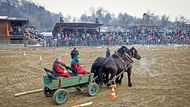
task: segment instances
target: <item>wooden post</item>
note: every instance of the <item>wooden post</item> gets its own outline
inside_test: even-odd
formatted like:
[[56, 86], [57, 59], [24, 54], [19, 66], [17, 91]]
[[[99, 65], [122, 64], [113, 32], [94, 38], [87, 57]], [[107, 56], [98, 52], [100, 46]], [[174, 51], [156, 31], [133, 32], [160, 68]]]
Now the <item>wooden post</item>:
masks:
[[5, 23], [6, 34], [6, 38], [9, 38], [9, 26], [7, 20]]
[[88, 106], [93, 104], [93, 102], [87, 102], [89, 103], [85, 103], [73, 106], [71, 107], [83, 107]]
[[15, 98], [16, 97], [29, 94], [39, 92], [43, 91], [43, 89], [38, 89], [34, 90], [23, 92], [15, 94]]

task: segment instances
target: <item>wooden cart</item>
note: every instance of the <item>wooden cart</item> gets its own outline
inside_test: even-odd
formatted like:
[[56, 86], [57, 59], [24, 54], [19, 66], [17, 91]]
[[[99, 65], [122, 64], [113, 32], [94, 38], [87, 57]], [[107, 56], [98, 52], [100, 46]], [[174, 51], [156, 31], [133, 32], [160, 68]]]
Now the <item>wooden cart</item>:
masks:
[[86, 75], [81, 75], [70, 77], [72, 78], [57, 77], [53, 75], [52, 71], [45, 69], [45, 70], [47, 73], [47, 75], [43, 76], [44, 90], [44, 95], [48, 97], [53, 97], [54, 100], [56, 104], [64, 104], [67, 100], [69, 96], [69, 94], [67, 90], [65, 89], [69, 88], [74, 87], [79, 90], [79, 89], [83, 88], [87, 88], [87, 92], [89, 96], [94, 96], [98, 93], [99, 89], [99, 85], [98, 85], [95, 83], [93, 83], [93, 79], [94, 75], [93, 73], [89, 73]]

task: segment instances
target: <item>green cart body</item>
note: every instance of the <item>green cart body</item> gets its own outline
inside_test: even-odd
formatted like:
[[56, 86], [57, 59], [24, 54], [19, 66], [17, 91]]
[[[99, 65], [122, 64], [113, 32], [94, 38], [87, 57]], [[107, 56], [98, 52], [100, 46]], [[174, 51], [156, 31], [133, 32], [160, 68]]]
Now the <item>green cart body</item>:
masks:
[[74, 76], [70, 78], [59, 77], [55, 78], [52, 77], [47, 75], [43, 76], [44, 88], [44, 92], [45, 96], [50, 97], [54, 96], [53, 97], [56, 104], [62, 104], [66, 102], [69, 96], [68, 92], [65, 90], [68, 88], [75, 87], [78, 91], [82, 91], [79, 89], [86, 88], [87, 88], [87, 92], [89, 96], [94, 96], [98, 93], [99, 89], [99, 86], [95, 83], [93, 83], [94, 75], [93, 73], [88, 73], [87, 75], [83, 75], [79, 74], [78, 76]]

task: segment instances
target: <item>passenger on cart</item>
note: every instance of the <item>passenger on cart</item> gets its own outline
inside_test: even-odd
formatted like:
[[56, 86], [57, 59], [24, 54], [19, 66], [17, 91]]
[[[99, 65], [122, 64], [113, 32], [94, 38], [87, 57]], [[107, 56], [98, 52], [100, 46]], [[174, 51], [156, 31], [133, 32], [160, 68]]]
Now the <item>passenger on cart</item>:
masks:
[[68, 78], [72, 77], [71, 76], [71, 74], [69, 74], [73, 72], [67, 70], [67, 68], [69, 68], [61, 59], [61, 57], [57, 57], [53, 64], [52, 70], [54, 71], [56, 76], [60, 76]]
[[87, 74], [87, 70], [82, 67], [79, 62], [80, 60], [80, 56], [79, 55], [77, 56], [72, 60], [71, 64], [71, 68], [74, 68], [75, 69], [77, 74], [81, 74], [86, 75]]

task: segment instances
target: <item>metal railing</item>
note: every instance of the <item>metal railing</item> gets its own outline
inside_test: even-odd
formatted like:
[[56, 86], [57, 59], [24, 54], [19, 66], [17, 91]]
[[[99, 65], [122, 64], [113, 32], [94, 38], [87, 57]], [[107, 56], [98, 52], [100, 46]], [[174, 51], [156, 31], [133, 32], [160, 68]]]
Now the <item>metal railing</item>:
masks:
[[[185, 44], [190, 45], [190, 41], [179, 40], [169, 41], [157, 39], [151, 40], [145, 39], [141, 40], [131, 39], [126, 40], [124, 39], [121, 41], [111, 40], [113, 41], [105, 40], [99, 40], [93, 39], [95, 40], [88, 40], [74, 41], [70, 40], [67, 42], [63, 41], [65, 40], [55, 41], [54, 40], [47, 42], [49, 41], [46, 41], [44, 47], [62, 47], [67, 46], [65, 47], [76, 46], [94, 46], [92, 47], [101, 46], [108, 46], [125, 45], [136, 45], [140, 44], [145, 45], [157, 45], [174, 44]], [[0, 40], [0, 49], [16, 48], [20, 48], [31, 47], [31, 45], [35, 45], [30, 42], [32, 41], [24, 40]]]
[[15, 48], [23, 48], [27, 45], [26, 44], [25, 42], [27, 41], [21, 40], [0, 40], [0, 49], [4, 49]]

